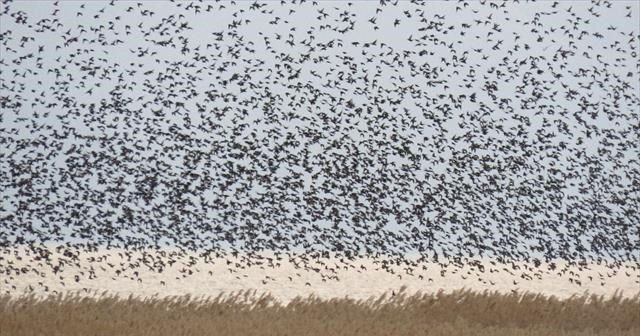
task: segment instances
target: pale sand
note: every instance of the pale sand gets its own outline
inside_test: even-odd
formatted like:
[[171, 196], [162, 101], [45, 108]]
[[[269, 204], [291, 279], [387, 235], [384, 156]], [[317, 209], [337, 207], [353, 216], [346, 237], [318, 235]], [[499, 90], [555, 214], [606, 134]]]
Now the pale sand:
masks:
[[[272, 268], [265, 260], [263, 265], [255, 265], [241, 269], [234, 264], [241, 260], [230, 255], [225, 258], [214, 258], [206, 264], [201, 258], [192, 266], [188, 266], [188, 258], [181, 259], [160, 273], [149, 271], [147, 266], [125, 269], [118, 276], [116, 270], [127, 266], [129, 262], [119, 256], [117, 249], [98, 253], [82, 253], [80, 267], [66, 266], [56, 275], [41, 261], [34, 260], [34, 256], [21, 251], [22, 261], [15, 257], [15, 253], [0, 250], [0, 293], [17, 297], [23, 293], [30, 292], [36, 295], [77, 292], [89, 296], [106, 291], [123, 296], [179, 296], [188, 294], [194, 297], [217, 296], [222, 293], [256, 290], [258, 294], [269, 292], [281, 301], [286, 303], [296, 296], [306, 297], [312, 294], [321, 298], [342, 298], [365, 299], [398, 290], [405, 285], [408, 295], [417, 292], [432, 293], [440, 291], [448, 292], [464, 288], [476, 291], [521, 292], [531, 292], [563, 298], [586, 293], [610, 297], [615, 294], [630, 297], [640, 294], [640, 275], [637, 265], [624, 265], [618, 269], [610, 269], [603, 265], [591, 264], [586, 267], [564, 267], [562, 262], [555, 271], [548, 270], [546, 264], [526, 271], [524, 262], [516, 264], [521, 269], [513, 269], [512, 265], [491, 264], [489, 259], [483, 259], [484, 273], [476, 267], [468, 265], [462, 268], [448, 267], [445, 274], [441, 274], [442, 267], [434, 263], [422, 263], [410, 275], [406, 269], [407, 265], [393, 266], [395, 275], [381, 269], [381, 263], [369, 258], [360, 258], [350, 266], [334, 258], [324, 258], [311, 262], [310, 266], [319, 270], [296, 268], [286, 255], [279, 261], [275, 260]], [[20, 274], [8, 272], [9, 268], [20, 268], [25, 266], [39, 270]], [[98, 258], [108, 253], [110, 255], [100, 262], [87, 262], [91, 258]], [[324, 278], [321, 274], [328, 276], [337, 276], [339, 280]], [[333, 267], [337, 272], [328, 271], [325, 267]], [[530, 275], [529, 279], [522, 278], [523, 273]], [[569, 279], [579, 279], [579, 285]], [[91, 268], [95, 274], [89, 279]], [[135, 256], [141, 256], [141, 252], [135, 252]], [[186, 275], [189, 269], [194, 274]], [[74, 280], [79, 274], [79, 281]]]

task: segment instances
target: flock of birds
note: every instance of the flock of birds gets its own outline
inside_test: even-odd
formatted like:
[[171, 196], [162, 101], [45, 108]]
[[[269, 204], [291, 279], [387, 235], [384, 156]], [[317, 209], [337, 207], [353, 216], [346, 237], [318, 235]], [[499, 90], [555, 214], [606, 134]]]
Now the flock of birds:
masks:
[[[73, 260], [76, 252], [110, 248], [136, 249], [169, 247], [215, 255], [293, 250], [300, 255], [336, 254], [345, 261], [358, 256], [390, 256], [399, 260], [411, 253], [453, 266], [471, 258], [495, 257], [499, 260], [525, 260], [535, 265], [558, 259], [574, 262], [638, 263], [640, 247], [639, 74], [638, 3], [610, 1], [542, 1], [363, 2], [285, 1], [280, 2], [210, 1], [93, 1], [17, 2], [3, 0], [0, 9], [0, 248], [26, 246], [45, 260], [54, 248]], [[12, 269], [0, 255], [0, 272]], [[50, 260], [51, 269], [60, 267], [59, 261]]]

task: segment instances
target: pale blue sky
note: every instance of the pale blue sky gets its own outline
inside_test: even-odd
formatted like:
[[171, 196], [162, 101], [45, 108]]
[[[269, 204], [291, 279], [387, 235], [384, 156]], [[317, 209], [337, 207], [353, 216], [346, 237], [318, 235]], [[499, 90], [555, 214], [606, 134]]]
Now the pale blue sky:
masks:
[[[10, 10], [0, 18], [1, 96], [23, 103], [20, 109], [3, 108], [0, 125], [4, 147], [0, 151], [0, 174], [7, 183], [0, 192], [0, 241], [10, 241], [25, 231], [10, 229], [17, 217], [44, 232], [69, 218], [68, 208], [80, 209], [82, 226], [100, 228], [122, 216], [125, 206], [134, 212], [137, 220], [150, 217], [154, 226], [170, 226], [170, 210], [156, 213], [153, 209], [172, 201], [158, 194], [148, 203], [135, 196], [145, 173], [167, 182], [158, 189], [168, 191], [177, 175], [195, 172], [189, 184], [191, 209], [200, 219], [180, 217], [186, 228], [205, 221], [246, 227], [253, 221], [240, 210], [251, 210], [269, 218], [259, 224], [280, 227], [285, 221], [294, 227], [317, 225], [330, 235], [334, 222], [324, 213], [299, 202], [307, 192], [327, 201], [337, 200], [342, 219], [338, 225], [350, 238], [344, 243], [364, 249], [349, 219], [360, 211], [376, 216], [364, 225], [379, 231], [406, 232], [434, 221], [444, 228], [434, 234], [441, 251], [468, 240], [470, 232], [496, 241], [516, 238], [518, 250], [529, 254], [537, 242], [517, 234], [520, 227], [536, 230], [557, 251], [565, 238], [542, 234], [551, 222], [561, 232], [578, 236], [566, 247], [587, 246], [598, 233], [590, 223], [585, 233], [562, 218], [590, 218], [583, 208], [598, 198], [609, 212], [597, 211], [604, 225], [630, 227], [624, 232], [602, 228], [612, 241], [638, 242], [638, 119], [638, 45], [640, 2], [615, 0], [610, 5], [578, 1], [562, 1], [553, 9], [550, 2], [495, 3], [429, 2], [422, 6], [407, 2], [380, 7], [377, 1], [324, 1], [282, 5], [275, 1], [253, 10], [251, 1], [192, 3], [203, 8], [196, 15], [194, 6], [158, 1], [121, 2], [81, 1], [15, 1], [1, 6]], [[401, 127], [402, 123], [373, 121], [381, 129], [372, 130], [372, 117], [342, 118], [330, 131], [316, 126], [332, 105], [344, 110], [348, 100], [361, 107], [406, 110], [403, 120], [414, 119], [420, 128]], [[114, 155], [126, 148], [133, 148], [135, 156], [118, 166], [90, 168], [73, 182], [63, 180], [73, 169], [74, 147], [90, 158], [92, 152]], [[222, 161], [270, 176], [270, 184], [240, 177], [225, 190], [205, 179], [223, 172]], [[121, 103], [134, 113], [128, 126], [122, 113], [93, 114], [78, 106], [77, 116], [60, 107], [67, 98], [79, 104]], [[514, 197], [514, 189], [545, 185], [555, 169], [567, 177], [559, 192], [542, 189], [541, 194]], [[531, 146], [540, 145], [537, 134], [549, 133], [548, 148], [529, 156], [519, 149], [501, 150], [511, 139], [499, 127]], [[233, 142], [247, 145], [250, 138], [260, 142], [265, 156], [257, 160], [231, 158]], [[482, 160], [467, 160], [468, 166], [456, 172], [455, 161], [472, 143], [483, 144], [475, 155], [492, 159], [492, 170], [482, 173]], [[357, 161], [359, 181], [337, 177], [326, 160]], [[571, 88], [590, 103], [597, 117], [581, 116], [598, 133], [580, 124], [574, 116], [581, 102], [564, 96]], [[384, 216], [381, 209], [396, 206], [403, 215], [425, 200], [427, 194], [438, 200], [424, 206], [422, 217]], [[140, 122], [146, 120], [154, 132], [181, 133], [194, 139], [195, 148], [180, 149], [181, 139], [167, 135], [156, 142]], [[373, 192], [379, 198], [358, 204], [342, 192], [365, 194], [377, 181], [386, 181], [389, 191]], [[58, 149], [37, 147], [34, 143], [19, 149], [19, 141], [51, 140], [54, 134], [61, 134], [73, 127], [76, 133], [54, 141]], [[426, 156], [415, 163], [393, 151], [394, 138], [406, 139], [410, 151]], [[301, 145], [287, 149], [292, 161], [272, 152], [287, 139], [286, 133], [296, 134]], [[40, 176], [30, 196], [19, 196], [20, 189], [8, 183]], [[301, 72], [294, 80], [274, 82], [274, 74], [286, 64]], [[209, 127], [207, 116], [226, 108], [251, 111], [242, 119], [228, 112]], [[464, 192], [464, 186], [495, 186], [492, 199]], [[237, 210], [217, 210], [209, 203], [225, 198], [237, 200]], [[187, 153], [196, 151], [212, 158], [187, 169]], [[272, 123], [262, 108], [274, 106], [280, 116], [290, 113], [294, 117]], [[120, 226], [122, 237], [146, 237], [150, 231], [140, 224], [141, 232]], [[126, 186], [121, 195], [134, 199], [121, 203], [111, 189], [121, 179]], [[255, 87], [232, 80], [232, 73], [249, 74]], [[466, 97], [459, 107], [443, 110], [448, 97]], [[317, 142], [298, 135], [301, 129], [318, 131], [321, 136]], [[217, 246], [219, 237], [204, 229], [201, 239]], [[307, 241], [326, 248], [327, 240], [309, 233]], [[455, 216], [481, 225], [465, 227], [450, 219]], [[238, 97], [236, 102], [207, 96], [225, 93]], [[67, 240], [73, 228], [64, 225], [57, 237]], [[423, 109], [448, 120], [440, 127]], [[527, 118], [524, 134], [509, 132], [526, 123], [513, 115]], [[28, 25], [16, 23], [16, 12], [28, 16]], [[151, 40], [176, 42], [177, 47], [154, 45]], [[14, 170], [19, 161], [38, 173]], [[586, 175], [600, 165], [595, 181], [586, 181]], [[36, 32], [39, 25], [53, 24], [56, 30]], [[387, 102], [374, 103], [375, 92], [385, 94]], [[514, 157], [522, 161], [517, 171], [508, 168]], [[68, 88], [64, 96], [52, 92], [55, 85]], [[266, 96], [251, 100], [268, 91], [275, 95], [270, 106]], [[416, 70], [437, 69], [429, 79]], [[88, 141], [83, 135], [113, 140], [105, 147], [106, 140]], [[318, 89], [322, 93], [314, 104], [308, 101]], [[497, 86], [492, 98], [486, 87], [491, 82]], [[111, 92], [119, 86], [120, 97], [111, 101]], [[295, 160], [306, 156], [309, 170]], [[219, 222], [224, 211], [231, 213], [229, 221]], [[619, 99], [614, 96], [625, 85], [630, 86]], [[345, 33], [335, 32], [349, 26], [354, 21], [354, 29]], [[609, 247], [609, 253], [623, 253], [624, 248]], [[614, 149], [607, 155], [598, 154], [598, 148]], [[168, 20], [176, 24], [150, 30]], [[605, 111], [616, 111], [618, 116], [609, 120]], [[158, 156], [169, 147], [173, 157]], [[257, 207], [250, 202], [280, 204]], [[564, 123], [571, 135], [558, 131]], [[237, 30], [228, 26], [243, 19]], [[398, 106], [389, 104], [389, 99], [400, 99]], [[273, 232], [257, 235], [271, 240]], [[26, 210], [17, 209], [20, 202], [28, 204]], [[106, 68], [113, 73], [98, 79]], [[300, 92], [286, 86], [300, 84]], [[602, 86], [587, 82], [607, 80]], [[459, 140], [471, 130], [473, 137]], [[153, 115], [162, 108], [166, 116]], [[364, 165], [362, 157], [375, 159]], [[333, 103], [329, 96], [344, 98]], [[53, 213], [51, 222], [42, 214]], [[83, 192], [68, 188], [77, 184]], [[162, 79], [160, 72], [175, 77]], [[384, 177], [404, 171], [406, 175]], [[612, 133], [618, 140], [605, 140]], [[475, 92], [476, 102], [467, 98]], [[135, 150], [135, 143], [147, 150]], [[291, 186], [291, 177], [300, 184]]]

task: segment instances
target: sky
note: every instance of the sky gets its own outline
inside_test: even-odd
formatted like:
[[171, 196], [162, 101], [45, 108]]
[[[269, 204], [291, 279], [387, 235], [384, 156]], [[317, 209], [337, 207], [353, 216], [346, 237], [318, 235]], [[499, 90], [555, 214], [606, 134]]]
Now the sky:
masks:
[[[320, 249], [343, 244], [358, 249], [386, 247], [414, 249], [432, 233], [433, 251], [453, 253], [470, 245], [477, 254], [484, 250], [477, 238], [530, 255], [539, 242], [548, 243], [548, 255], [570, 254], [590, 246], [595, 239], [610, 239], [604, 257], [629, 258], [629, 246], [638, 246], [638, 128], [640, 3], [635, 1], [485, 2], [466, 1], [394, 2], [358, 1], [255, 2], [75, 1], [2, 1], [0, 18], [1, 176], [4, 183], [0, 196], [0, 243], [15, 242], [17, 236], [46, 237], [55, 241], [100, 241], [102, 236], [146, 239], [164, 230], [155, 241], [186, 244], [196, 234], [207, 247], [229, 247], [215, 227], [237, 228], [235, 246], [247, 248], [259, 246], [302, 248], [302, 240]], [[141, 196], [151, 176], [158, 181], [150, 200]], [[276, 230], [285, 232], [282, 243], [273, 243]], [[132, 212], [135, 225], [118, 224]], [[389, 231], [403, 236], [383, 243]], [[416, 228], [421, 238], [406, 238]], [[361, 216], [362, 227], [352, 223]], [[72, 234], [85, 230], [84, 238]], [[352, 113], [359, 107], [368, 113]]]

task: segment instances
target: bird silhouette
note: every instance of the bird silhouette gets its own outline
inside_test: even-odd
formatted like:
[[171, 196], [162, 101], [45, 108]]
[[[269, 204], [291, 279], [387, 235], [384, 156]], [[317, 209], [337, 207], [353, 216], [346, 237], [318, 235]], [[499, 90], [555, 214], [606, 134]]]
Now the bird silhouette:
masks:
[[[441, 275], [483, 257], [495, 257], [506, 265], [515, 260], [531, 261], [535, 268], [559, 258], [573, 264], [605, 261], [614, 269], [623, 262], [638, 263], [637, 239], [638, 121], [637, 31], [630, 31], [639, 14], [636, 6], [606, 1], [590, 3], [542, 2], [520, 16], [519, 3], [460, 1], [425, 10], [423, 1], [366, 3], [282, 2], [172, 2], [165, 7], [152, 2], [50, 3], [34, 6], [24, 2], [3, 1], [0, 64], [1, 193], [0, 248], [23, 246], [45, 261], [53, 275], [80, 263], [79, 252], [124, 248], [121, 264], [99, 265], [140, 282], [139, 267], [159, 272], [186, 258], [181, 278], [197, 272], [187, 252], [201, 252], [203, 259], [228, 258], [229, 273], [257, 262], [272, 268], [285, 259], [260, 257], [259, 251], [301, 251], [296, 264], [331, 281], [338, 267], [315, 264], [332, 252], [349, 268], [361, 256], [383, 256], [407, 266], [398, 271], [386, 263], [379, 267], [400, 277], [419, 276], [420, 265], [404, 259], [411, 252], [443, 267]], [[138, 256], [132, 251], [178, 247], [177, 255]], [[524, 269], [515, 284], [535, 278], [538, 270]], [[571, 274], [571, 283], [581, 286], [587, 282]], [[59, 260], [50, 260], [51, 249], [63, 254]], [[93, 273], [74, 274], [75, 283]], [[238, 258], [238, 250], [255, 256]], [[12, 269], [0, 258], [0, 269]]]

